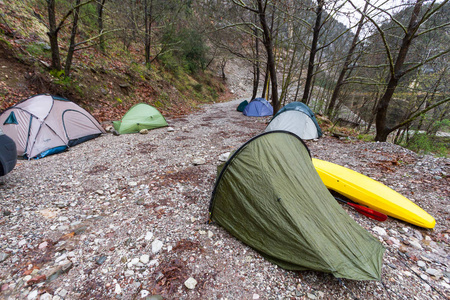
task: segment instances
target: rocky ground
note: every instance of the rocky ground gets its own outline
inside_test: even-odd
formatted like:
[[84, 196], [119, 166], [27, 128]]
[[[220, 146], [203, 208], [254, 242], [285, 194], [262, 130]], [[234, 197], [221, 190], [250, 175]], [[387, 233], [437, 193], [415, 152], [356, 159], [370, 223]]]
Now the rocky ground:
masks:
[[222, 155], [231, 151], [264, 129], [268, 118], [248, 118], [235, 110], [241, 99], [230, 102], [207, 105], [192, 115], [168, 120], [170, 127], [153, 130], [146, 134], [113, 135], [109, 134], [76, 146], [66, 152], [38, 160], [20, 161], [12, 172], [0, 179], [1, 214], [0, 219], [0, 299], [290, 299], [447, 299], [450, 295], [449, 233], [449, 190], [450, 159], [421, 156], [397, 146], [387, 143], [370, 143], [327, 136], [307, 143], [313, 157], [320, 158], [346, 166], [381, 181], [415, 202], [434, 216], [437, 222], [433, 230], [422, 229], [395, 219], [378, 222], [361, 215], [347, 207], [343, 207], [357, 222], [381, 241], [386, 248], [381, 281], [367, 282], [335, 279], [332, 275], [312, 271], [294, 272], [284, 270], [269, 262], [217, 225], [208, 223], [208, 207], [218, 165]]

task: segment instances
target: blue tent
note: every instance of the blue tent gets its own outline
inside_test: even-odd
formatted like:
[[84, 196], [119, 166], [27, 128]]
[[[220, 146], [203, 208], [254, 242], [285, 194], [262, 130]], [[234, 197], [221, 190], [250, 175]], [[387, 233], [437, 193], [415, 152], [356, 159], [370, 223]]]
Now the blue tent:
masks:
[[273, 115], [273, 108], [268, 101], [263, 98], [255, 98], [246, 106], [243, 112], [243, 115], [256, 117], [269, 116]]

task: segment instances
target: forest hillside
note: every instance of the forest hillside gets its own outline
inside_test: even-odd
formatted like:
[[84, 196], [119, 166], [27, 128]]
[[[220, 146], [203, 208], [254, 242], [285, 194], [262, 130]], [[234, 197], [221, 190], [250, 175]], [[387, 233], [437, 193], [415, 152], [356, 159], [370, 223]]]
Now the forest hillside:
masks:
[[0, 85], [0, 110], [34, 94], [49, 93], [65, 97], [82, 105], [102, 122], [118, 119], [130, 107], [139, 102], [149, 103], [168, 115], [181, 115], [193, 110], [200, 104], [232, 99], [237, 88], [244, 89], [247, 98], [263, 97], [269, 100], [276, 111], [289, 102], [300, 101], [311, 107], [315, 113], [332, 121], [336, 128], [343, 126], [355, 128], [352, 133], [366, 140], [389, 141], [420, 151], [448, 155], [450, 98], [448, 86], [449, 26], [449, 1], [415, 1], [386, 7], [380, 2], [350, 5], [340, 1], [207, 1], [151, 0], [139, 1], [87, 0], [59, 1], [26, 0], [1, 2], [0, 35]]

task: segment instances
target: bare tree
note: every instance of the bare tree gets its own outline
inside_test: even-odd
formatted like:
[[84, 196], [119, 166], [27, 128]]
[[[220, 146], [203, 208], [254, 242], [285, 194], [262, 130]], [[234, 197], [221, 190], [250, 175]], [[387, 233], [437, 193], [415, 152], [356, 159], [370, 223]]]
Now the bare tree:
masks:
[[[445, 0], [437, 4], [433, 1], [422, 15], [421, 10], [425, 1], [422, 0], [417, 0], [413, 6], [407, 27], [403, 26], [399, 21], [390, 16], [394, 22], [400, 26], [403, 32], [403, 37], [396, 57], [394, 57], [390, 46], [387, 40], [386, 33], [378, 23], [371, 17], [367, 15], [366, 16], [376, 28], [382, 39], [388, 61], [389, 69], [389, 75], [384, 93], [379, 102], [376, 109], [376, 132], [375, 141], [386, 141], [389, 134], [398, 128], [400, 124], [406, 125], [405, 121], [393, 126], [388, 126], [387, 117], [389, 106], [395, 91], [401, 79], [407, 74], [417, 69], [435, 59], [450, 52], [450, 48], [445, 49], [434, 54], [417, 63], [411, 63], [405, 64], [410, 47], [414, 39], [422, 34], [430, 32], [437, 28], [428, 29], [421, 33], [419, 31], [422, 25], [428, 20], [449, 1]], [[415, 117], [408, 120], [410, 122], [422, 113], [417, 113]], [[439, 101], [440, 105], [447, 101]]]

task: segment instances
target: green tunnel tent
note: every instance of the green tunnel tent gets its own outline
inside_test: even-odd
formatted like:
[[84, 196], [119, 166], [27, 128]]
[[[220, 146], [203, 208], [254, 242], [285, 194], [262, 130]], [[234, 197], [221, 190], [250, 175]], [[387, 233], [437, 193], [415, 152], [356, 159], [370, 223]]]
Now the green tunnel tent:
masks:
[[123, 134], [132, 133], [136, 133], [143, 129], [147, 129], [149, 130], [161, 127], [168, 126], [167, 122], [161, 113], [154, 107], [150, 105], [143, 103], [139, 103], [130, 108], [120, 121], [113, 121], [114, 128], [118, 133]]
[[270, 261], [287, 270], [312, 270], [330, 273], [336, 277], [357, 280], [379, 280], [381, 276], [382, 258], [385, 249], [377, 239], [355, 222], [335, 200], [321, 180], [312, 163], [308, 149], [302, 140], [294, 134], [286, 131], [271, 131], [254, 137], [234, 152], [218, 173], [209, 208], [211, 221], [216, 222], [241, 241], [253, 248]]

